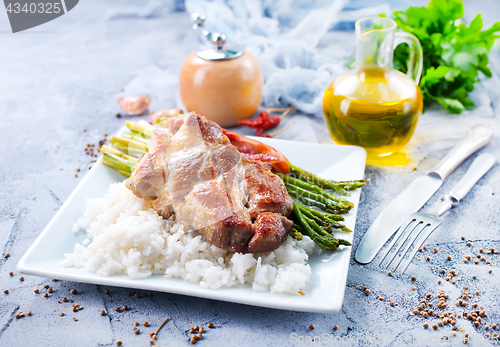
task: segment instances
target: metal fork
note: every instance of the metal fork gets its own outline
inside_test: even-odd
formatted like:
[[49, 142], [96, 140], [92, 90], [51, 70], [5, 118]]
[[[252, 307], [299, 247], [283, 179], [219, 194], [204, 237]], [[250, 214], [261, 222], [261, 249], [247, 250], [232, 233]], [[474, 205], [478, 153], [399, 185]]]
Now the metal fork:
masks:
[[410, 253], [402, 270], [401, 274], [404, 273], [418, 250], [429, 236], [442, 222], [440, 217], [453, 208], [459, 205], [461, 199], [463, 199], [480, 178], [490, 170], [495, 163], [495, 157], [491, 154], [487, 153], [481, 155], [476, 158], [460, 181], [454, 186], [450, 190], [447, 194], [442, 197], [442, 201], [439, 207], [432, 213], [423, 213], [417, 212], [412, 214], [401, 226], [388, 247], [378, 266], [382, 264], [389, 254], [387, 265], [384, 267], [389, 268], [393, 263], [393, 271], [397, 270], [413, 244], [413, 248]]

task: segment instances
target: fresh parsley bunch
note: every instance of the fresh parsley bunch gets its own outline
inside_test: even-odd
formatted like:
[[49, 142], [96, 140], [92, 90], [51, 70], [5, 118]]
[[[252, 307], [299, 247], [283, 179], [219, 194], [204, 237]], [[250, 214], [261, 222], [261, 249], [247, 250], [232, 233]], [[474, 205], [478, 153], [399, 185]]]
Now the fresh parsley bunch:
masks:
[[[405, 11], [394, 11], [394, 18], [399, 28], [414, 35], [420, 40], [423, 51], [423, 66], [422, 77], [419, 85], [421, 89], [425, 108], [433, 101], [437, 101], [447, 110], [454, 113], [461, 113], [462, 110], [474, 108], [474, 103], [468, 98], [468, 94], [474, 89], [474, 84], [479, 81], [478, 72], [481, 71], [486, 77], [491, 77], [491, 72], [488, 66], [488, 53], [494, 42], [500, 36], [495, 34], [500, 31], [500, 22], [496, 22], [490, 29], [481, 30], [484, 24], [479, 13], [467, 27], [460, 19], [464, 16], [462, 0], [431, 0], [427, 7], [410, 7]], [[409, 48], [405, 45], [400, 45], [395, 49], [394, 60], [394, 68], [406, 73], [409, 56]]]

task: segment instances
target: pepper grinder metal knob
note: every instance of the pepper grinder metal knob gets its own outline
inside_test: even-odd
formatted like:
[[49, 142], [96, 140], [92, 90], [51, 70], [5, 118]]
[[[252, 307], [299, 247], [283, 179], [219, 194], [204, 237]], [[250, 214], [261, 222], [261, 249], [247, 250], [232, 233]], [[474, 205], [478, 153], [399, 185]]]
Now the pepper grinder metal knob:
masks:
[[196, 30], [200, 27], [203, 27], [204, 22], [206, 18], [205, 15], [197, 13], [193, 13], [191, 16], [191, 18], [193, 22], [193, 29]]
[[196, 13], [192, 13], [191, 17], [193, 24], [193, 29], [199, 33], [200, 39], [203, 43], [210, 42], [211, 40], [211, 33], [207, 30], [205, 30], [204, 25], [205, 19], [206, 21], [206, 17], [204, 14]]
[[212, 43], [217, 51], [222, 51], [224, 46], [226, 43], [226, 36], [223, 34], [217, 33], [213, 33], [211, 39]]

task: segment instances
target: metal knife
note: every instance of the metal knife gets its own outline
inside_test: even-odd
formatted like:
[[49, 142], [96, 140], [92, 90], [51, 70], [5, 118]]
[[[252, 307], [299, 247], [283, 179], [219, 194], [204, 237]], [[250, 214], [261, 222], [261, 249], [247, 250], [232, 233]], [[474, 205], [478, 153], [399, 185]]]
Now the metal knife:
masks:
[[417, 178], [390, 203], [385, 208], [375, 220], [365, 234], [358, 247], [356, 253], [355, 258], [359, 263], [364, 264], [371, 262], [381, 248], [398, 229], [405, 220], [414, 212], [418, 211], [439, 188], [444, 180], [466, 159], [472, 154], [490, 142], [493, 136], [493, 130], [491, 126], [486, 124], [478, 124], [469, 129], [467, 133], [448, 155], [443, 159], [433, 171], [424, 176]]

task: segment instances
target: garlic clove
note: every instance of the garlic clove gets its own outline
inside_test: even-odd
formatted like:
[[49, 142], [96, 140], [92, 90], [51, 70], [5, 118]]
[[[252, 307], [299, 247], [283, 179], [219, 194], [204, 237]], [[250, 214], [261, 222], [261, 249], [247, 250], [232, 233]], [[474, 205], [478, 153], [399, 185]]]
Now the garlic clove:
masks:
[[120, 107], [125, 113], [129, 115], [136, 116], [143, 114], [147, 109], [150, 102], [150, 95], [143, 95], [145, 96], [131, 97], [123, 97], [117, 100]]
[[154, 125], [157, 121], [157, 119], [161, 119], [175, 116], [182, 114], [183, 114], [183, 110], [174, 108], [173, 109], [169, 109], [156, 112], [150, 112], [149, 117], [150, 122]]

